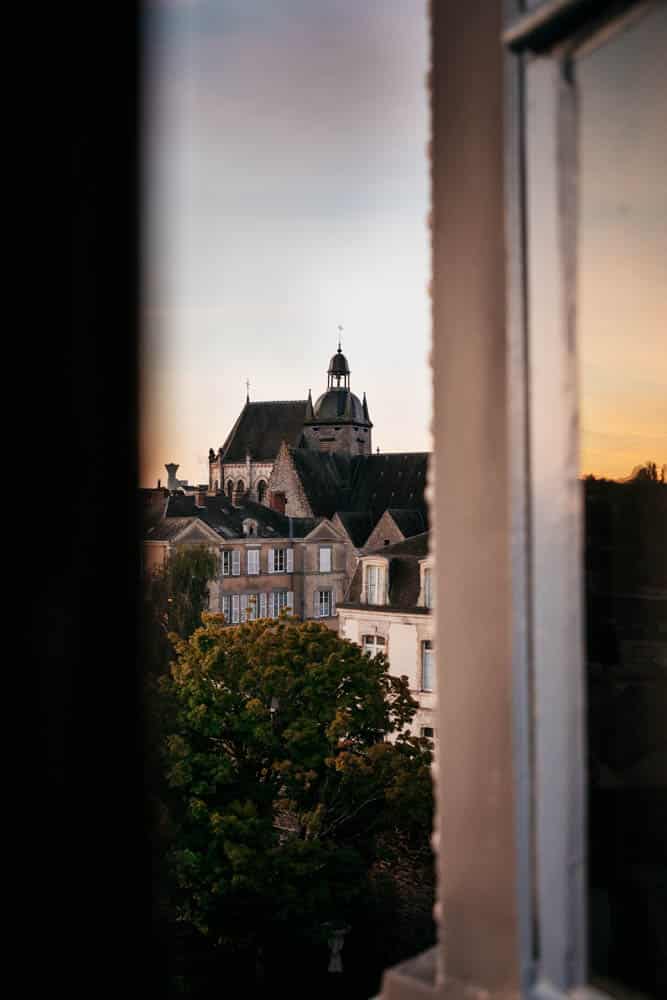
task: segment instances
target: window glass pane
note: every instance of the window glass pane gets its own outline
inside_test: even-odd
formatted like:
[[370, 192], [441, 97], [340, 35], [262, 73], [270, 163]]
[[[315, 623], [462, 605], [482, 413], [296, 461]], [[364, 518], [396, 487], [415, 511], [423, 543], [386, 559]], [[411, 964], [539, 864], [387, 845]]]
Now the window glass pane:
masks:
[[430, 640], [422, 643], [422, 689], [428, 691], [433, 690], [433, 665], [431, 644]]
[[665, 98], [667, 91], [667, 8], [658, 6], [598, 47], [580, 56], [576, 68], [580, 113], [580, 166], [577, 310], [581, 421], [581, 470], [585, 500], [585, 568], [586, 572], [590, 926], [592, 975], [654, 996], [667, 995], [665, 928], [667, 921], [663, 831], [667, 765], [667, 462], [667, 141]]

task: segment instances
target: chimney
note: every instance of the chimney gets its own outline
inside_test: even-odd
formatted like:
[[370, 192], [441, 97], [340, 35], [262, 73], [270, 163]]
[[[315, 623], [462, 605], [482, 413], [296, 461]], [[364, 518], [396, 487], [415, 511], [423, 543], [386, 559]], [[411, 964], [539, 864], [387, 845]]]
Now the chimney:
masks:
[[174, 463], [168, 463], [165, 465], [168, 475], [168, 481], [167, 486], [170, 491], [174, 491], [178, 489], [179, 485], [176, 476], [179, 465]]

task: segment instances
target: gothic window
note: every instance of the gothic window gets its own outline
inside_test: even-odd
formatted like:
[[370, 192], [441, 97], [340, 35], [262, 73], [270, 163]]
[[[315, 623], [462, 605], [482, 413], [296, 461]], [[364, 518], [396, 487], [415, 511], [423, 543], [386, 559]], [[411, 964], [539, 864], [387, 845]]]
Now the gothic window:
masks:
[[234, 490], [234, 494], [232, 502], [236, 506], [240, 506], [241, 499], [245, 492], [245, 485], [243, 479], [239, 479]]
[[227, 482], [227, 486], [226, 490], [228, 499], [232, 502], [233, 496], [234, 486], [233, 482], [230, 478]]
[[267, 490], [267, 483], [263, 480], [259, 480], [257, 487], [257, 495], [259, 503], [263, 503], [265, 499]]

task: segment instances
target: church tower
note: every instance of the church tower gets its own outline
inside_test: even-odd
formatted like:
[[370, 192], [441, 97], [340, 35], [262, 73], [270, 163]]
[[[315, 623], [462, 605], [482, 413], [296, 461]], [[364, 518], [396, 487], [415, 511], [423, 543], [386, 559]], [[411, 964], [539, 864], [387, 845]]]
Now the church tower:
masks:
[[364, 392], [363, 402], [350, 391], [350, 368], [339, 343], [338, 350], [330, 360], [327, 376], [327, 389], [313, 405], [309, 391], [303, 434], [307, 447], [324, 452], [333, 452], [350, 455], [367, 455], [372, 453], [371, 433], [372, 425]]

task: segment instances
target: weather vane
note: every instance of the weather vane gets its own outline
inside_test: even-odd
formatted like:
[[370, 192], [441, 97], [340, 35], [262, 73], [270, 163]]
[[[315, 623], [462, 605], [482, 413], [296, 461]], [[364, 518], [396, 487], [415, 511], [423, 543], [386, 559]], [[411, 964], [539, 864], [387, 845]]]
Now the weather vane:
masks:
[[343, 326], [339, 324], [337, 328], [339, 332], [338, 341], [338, 350], [341, 351], [341, 334], [343, 330]]

